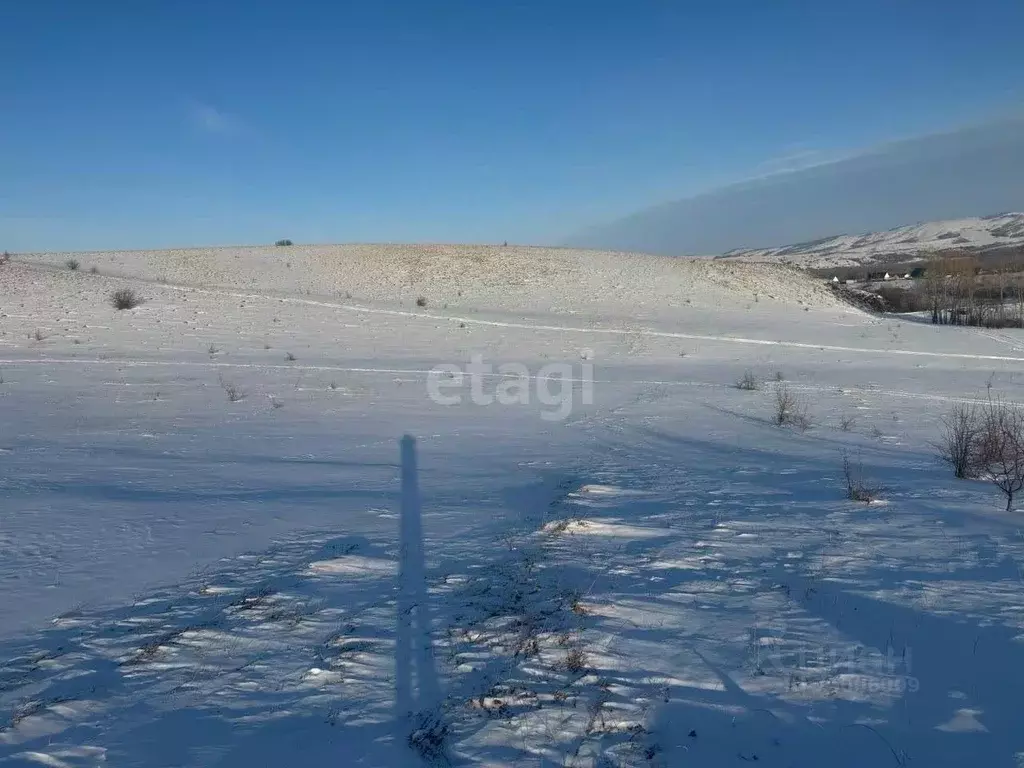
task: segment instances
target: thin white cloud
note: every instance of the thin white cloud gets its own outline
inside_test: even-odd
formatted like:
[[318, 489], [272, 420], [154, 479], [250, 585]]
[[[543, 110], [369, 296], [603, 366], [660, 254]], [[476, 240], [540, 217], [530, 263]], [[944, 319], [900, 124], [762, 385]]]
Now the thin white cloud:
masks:
[[796, 145], [788, 152], [778, 157], [768, 159], [753, 168], [749, 176], [737, 182], [742, 183], [801, 171], [816, 167], [832, 165], [856, 158], [892, 152], [901, 149], [912, 148], [916, 142], [955, 137], [976, 130], [1017, 123], [1024, 119], [1024, 109], [1014, 108], [937, 131], [905, 135], [855, 148], [823, 150]]
[[189, 105], [188, 112], [188, 119], [193, 126], [206, 133], [216, 135], [230, 135], [238, 132], [242, 127], [237, 118], [209, 104], [196, 102]]
[[756, 178], [779, 174], [790, 173], [822, 165], [830, 164], [856, 155], [865, 150], [844, 151], [816, 149], [810, 148], [800, 148], [777, 157], [769, 159], [757, 165], [752, 172], [752, 177]]

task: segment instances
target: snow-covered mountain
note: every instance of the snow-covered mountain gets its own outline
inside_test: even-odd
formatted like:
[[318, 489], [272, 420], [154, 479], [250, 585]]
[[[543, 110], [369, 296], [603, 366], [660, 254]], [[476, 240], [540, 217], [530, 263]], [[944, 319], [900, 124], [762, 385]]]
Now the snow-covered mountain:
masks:
[[990, 216], [926, 222], [880, 232], [856, 235], [841, 235], [782, 247], [758, 249], [739, 249], [728, 252], [716, 258], [748, 261], [782, 263], [813, 269], [866, 265], [923, 258], [936, 252], [955, 250], [983, 252], [1010, 247], [1024, 247], [1024, 213], [1004, 213]]

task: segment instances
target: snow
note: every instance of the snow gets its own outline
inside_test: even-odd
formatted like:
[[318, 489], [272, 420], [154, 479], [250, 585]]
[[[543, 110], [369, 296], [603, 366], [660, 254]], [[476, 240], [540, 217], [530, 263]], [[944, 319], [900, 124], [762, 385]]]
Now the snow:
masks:
[[719, 258], [731, 261], [781, 263], [812, 269], [865, 265], [923, 258], [934, 252], [957, 250], [982, 250], [1006, 246], [1024, 246], [1024, 213], [1007, 213], [999, 215], [927, 222], [882, 232], [838, 236], [805, 243], [773, 248], [743, 249], [729, 252]]
[[[837, 303], [819, 282], [782, 268], [552, 249], [388, 246], [295, 247], [81, 255], [78, 273], [61, 268], [66, 254], [20, 255], [0, 269], [0, 762], [23, 766], [481, 765], [780, 766], [1019, 765], [1024, 759], [1017, 695], [1024, 687], [1024, 534], [991, 484], [956, 480], [933, 457], [939, 419], [949, 403], [997, 394], [1020, 403], [1024, 336], [874, 317]], [[429, 372], [438, 364], [465, 366], [474, 357], [526, 366], [528, 400], [510, 405], [461, 402], [446, 406], [428, 397]], [[777, 386], [786, 386], [806, 403], [814, 425], [803, 433], [770, 422]], [[882, 489], [878, 505], [850, 502], [842, 492], [842, 450]], [[559, 394], [573, 399], [567, 418], [552, 421], [540, 395], [546, 365], [570, 372]], [[146, 302], [117, 313], [105, 296], [122, 285], [138, 288]], [[734, 386], [748, 368], [763, 382], [756, 392]], [[478, 382], [490, 394], [508, 378], [499, 369]], [[593, 366], [593, 403], [583, 402], [589, 364]]]

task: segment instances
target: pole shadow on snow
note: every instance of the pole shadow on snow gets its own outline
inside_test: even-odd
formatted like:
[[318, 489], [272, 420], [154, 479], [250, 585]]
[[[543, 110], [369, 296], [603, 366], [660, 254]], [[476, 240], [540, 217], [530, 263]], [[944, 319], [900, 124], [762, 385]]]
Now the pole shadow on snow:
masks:
[[441, 699], [431, 634], [431, 620], [426, 581], [421, 504], [419, 488], [415, 438], [406, 434], [400, 441], [401, 467], [401, 505], [396, 638], [396, 724], [400, 735], [403, 730], [408, 733], [410, 744], [422, 752], [439, 753], [443, 750], [444, 725], [437, 719], [435, 710]]

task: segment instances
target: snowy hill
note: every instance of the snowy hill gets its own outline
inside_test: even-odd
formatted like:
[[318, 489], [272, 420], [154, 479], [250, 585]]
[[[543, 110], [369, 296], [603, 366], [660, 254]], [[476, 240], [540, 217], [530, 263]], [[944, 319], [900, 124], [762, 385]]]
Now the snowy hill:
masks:
[[[944, 413], [960, 402], [1024, 401], [1024, 332], [943, 327], [872, 316], [840, 303], [811, 275], [785, 266], [538, 248], [364, 245], [74, 254], [16, 255], [0, 276], [0, 766], [69, 768], [252, 768], [256, 766], [563, 766], [567, 768], [1024, 765], [1019, 699], [1024, 686], [1024, 542], [1020, 521], [991, 482], [959, 480], [934, 455]], [[111, 292], [137, 291], [137, 307], [116, 310]], [[843, 466], [867, 496], [852, 500]], [[780, 399], [799, 417], [779, 425]]]
[[345, 299], [410, 307], [422, 298], [428, 308], [544, 313], [638, 320], [679, 306], [708, 307], [748, 300], [757, 293], [762, 301], [834, 305], [831, 294], [806, 276], [780, 265], [718, 263], [705, 259], [682, 259], [625, 252], [522, 246], [422, 244], [352, 244], [344, 245], [247, 246], [138, 251], [20, 254], [16, 261], [61, 269], [70, 258], [81, 262], [82, 272], [95, 268], [103, 276], [143, 280], [149, 283], [226, 288], [242, 291], [280, 293], [334, 300]]
[[998, 215], [921, 223], [881, 232], [857, 235], [844, 235], [776, 248], [732, 250], [716, 258], [753, 262], [778, 263], [813, 269], [847, 266], [857, 266], [920, 259], [937, 252], [953, 250], [983, 252], [1006, 247], [1024, 247], [1024, 213], [1004, 213]]

